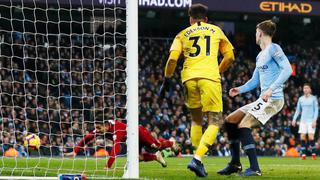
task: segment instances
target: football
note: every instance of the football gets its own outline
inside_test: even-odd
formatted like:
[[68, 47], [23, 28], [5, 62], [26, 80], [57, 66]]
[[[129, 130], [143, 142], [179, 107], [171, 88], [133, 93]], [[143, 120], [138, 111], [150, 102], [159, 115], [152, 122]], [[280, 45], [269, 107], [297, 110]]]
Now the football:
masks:
[[40, 147], [41, 142], [39, 136], [38, 136], [34, 134], [29, 134], [31, 135], [26, 136], [24, 140], [24, 146], [34, 150], [38, 150]]

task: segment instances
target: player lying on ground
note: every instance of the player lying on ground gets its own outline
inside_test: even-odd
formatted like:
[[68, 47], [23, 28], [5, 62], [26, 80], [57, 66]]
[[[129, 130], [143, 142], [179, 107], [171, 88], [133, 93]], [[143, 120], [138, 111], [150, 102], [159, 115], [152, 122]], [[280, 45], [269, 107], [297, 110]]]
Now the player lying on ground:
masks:
[[261, 172], [258, 164], [256, 152], [255, 142], [252, 135], [251, 128], [265, 124], [268, 120], [282, 109], [284, 102], [283, 88], [284, 84], [290, 76], [292, 72], [290, 64], [287, 58], [279, 45], [272, 42], [272, 38], [276, 30], [276, 25], [271, 20], [258, 23], [256, 30], [256, 43], [260, 46], [261, 50], [256, 59], [256, 67], [250, 80], [242, 86], [230, 89], [229, 95], [233, 97], [239, 94], [249, 92], [260, 85], [261, 93], [260, 98], [254, 102], [244, 106], [229, 115], [226, 119], [225, 125], [231, 145], [230, 146], [232, 157], [231, 161], [226, 168], [218, 172], [220, 175], [228, 175], [232, 173], [239, 172], [242, 170], [240, 162], [240, 150], [239, 139], [244, 149], [249, 158], [250, 166], [245, 172], [239, 174], [243, 176], [261, 176]]
[[[104, 121], [104, 123], [101, 121], [96, 121], [96, 129], [85, 135], [85, 136], [76, 146], [73, 151], [69, 153], [65, 153], [65, 156], [76, 156], [77, 154], [85, 144], [89, 142], [98, 136], [104, 135], [107, 139], [113, 140], [113, 146], [111, 152], [110, 157], [106, 165], [107, 168], [111, 168], [114, 162], [116, 157], [119, 153], [121, 148], [121, 143], [125, 142], [127, 137], [127, 125], [117, 120], [113, 121]], [[139, 147], [145, 147], [154, 151], [157, 153], [144, 152], [139, 155], [139, 161], [158, 161], [163, 167], [167, 166], [165, 161], [160, 151], [167, 148], [171, 148], [176, 154], [181, 150], [180, 145], [173, 141], [166, 140], [161, 138], [162, 139], [156, 139], [151, 135], [147, 129], [140, 125], [139, 128]]]
[[[165, 78], [159, 94], [162, 99], [166, 91], [170, 88], [169, 80], [173, 75], [179, 58], [182, 54], [184, 58], [183, 70], [181, 72], [181, 78], [185, 91], [185, 99], [192, 118], [191, 131], [190, 133], [192, 145], [195, 149], [194, 153], [194, 157], [188, 165], [187, 168], [194, 172], [197, 176], [204, 177], [208, 175], [202, 162], [202, 159], [214, 142], [222, 124], [222, 95], [221, 78], [220, 73], [222, 73], [233, 63], [234, 59], [233, 46], [219, 27], [208, 23], [207, 11], [207, 7], [201, 4], [193, 4], [189, 10], [189, 18], [190, 26], [179, 33], [175, 38], [170, 49], [170, 54], [165, 69]], [[204, 117], [207, 117], [208, 126], [203, 134], [202, 129]], [[217, 58], [219, 51], [223, 56], [220, 65]]]
[[303, 89], [303, 91], [304, 95], [299, 98], [295, 114], [294, 115], [292, 123], [292, 127], [296, 125], [296, 120], [301, 113], [299, 128], [300, 137], [302, 153], [301, 154], [301, 159], [304, 160], [306, 159], [306, 138], [308, 134], [308, 140], [311, 147], [312, 155], [312, 159], [315, 160], [316, 158], [316, 149], [315, 144], [314, 137], [318, 115], [318, 102], [317, 97], [312, 95], [311, 92], [311, 88], [309, 84], [304, 84]]

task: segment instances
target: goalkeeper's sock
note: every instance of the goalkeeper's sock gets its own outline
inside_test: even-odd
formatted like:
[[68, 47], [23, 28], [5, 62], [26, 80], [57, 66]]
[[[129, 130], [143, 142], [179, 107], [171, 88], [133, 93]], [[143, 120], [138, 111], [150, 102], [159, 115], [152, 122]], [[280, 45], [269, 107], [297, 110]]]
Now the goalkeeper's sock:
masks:
[[194, 149], [195, 151], [198, 147], [202, 136], [202, 126], [200, 125], [191, 125], [191, 133], [190, 131], [191, 137], [191, 142]]
[[162, 149], [161, 150], [163, 149], [170, 148], [173, 146], [173, 142], [162, 138], [157, 139], [159, 140], [160, 144], [160, 148], [158, 149]]
[[142, 161], [146, 161], [145, 162], [149, 161], [153, 161], [157, 160], [157, 156], [154, 154], [148, 153], [146, 152], [142, 154]]
[[306, 155], [306, 143], [304, 139], [302, 140], [301, 141], [301, 153], [302, 155]]
[[209, 148], [214, 142], [219, 131], [219, 127], [215, 125], [209, 125], [205, 132], [204, 133], [200, 141], [199, 147], [197, 149], [195, 153], [195, 157], [196, 159], [201, 161], [202, 158], [208, 150]]
[[258, 164], [256, 151], [255, 142], [251, 133], [251, 129], [247, 128], [240, 128], [239, 133], [240, 131], [240, 139], [244, 150], [248, 156], [250, 163], [250, 169], [254, 171], [260, 171], [259, 165]]
[[239, 135], [239, 130], [237, 126], [237, 124], [230, 123], [226, 122], [225, 124], [225, 128], [227, 132], [230, 143], [230, 149], [232, 157], [231, 162], [229, 163], [234, 164], [240, 164], [240, 144], [238, 139]]
[[309, 143], [311, 148], [311, 152], [312, 154], [316, 154], [316, 152], [315, 141], [313, 140], [309, 140]]

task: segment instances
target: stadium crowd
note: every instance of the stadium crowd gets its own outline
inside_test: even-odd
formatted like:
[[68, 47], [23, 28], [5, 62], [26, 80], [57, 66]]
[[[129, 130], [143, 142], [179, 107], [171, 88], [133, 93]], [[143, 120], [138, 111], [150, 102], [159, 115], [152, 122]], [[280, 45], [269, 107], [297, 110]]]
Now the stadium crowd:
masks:
[[[101, 39], [91, 36], [81, 38], [76, 36], [53, 36], [47, 37], [39, 35], [14, 33], [11, 37], [10, 33], [2, 35], [0, 66], [0, 93], [1, 97], [0, 132], [0, 155], [4, 153], [10, 146], [16, 148], [20, 155], [27, 155], [26, 149], [23, 145], [23, 137], [28, 133], [35, 133], [40, 136], [42, 145], [40, 151], [41, 155], [49, 155], [58, 156], [73, 148], [86, 132], [92, 130], [95, 118], [114, 119], [124, 120], [126, 113], [125, 106], [126, 102], [125, 69], [125, 56], [126, 52], [123, 39], [116, 39], [117, 42], [103, 45]], [[182, 144], [183, 154], [192, 154], [192, 148], [189, 134], [191, 118], [184, 104], [183, 86], [179, 79], [179, 71], [177, 71], [165, 99], [160, 99], [157, 94], [163, 78], [163, 70], [171, 43], [170, 39], [140, 38], [139, 43], [139, 82], [140, 124], [150, 130], [155, 137], [172, 138]], [[302, 93], [302, 85], [307, 82], [311, 84], [315, 95], [319, 96], [320, 89], [320, 66], [318, 62], [320, 58], [320, 49], [314, 48], [307, 48], [297, 45], [287, 45], [283, 44], [284, 50], [291, 62], [295, 72], [285, 87], [285, 105], [282, 111], [263, 127], [253, 131], [257, 146], [258, 154], [262, 156], [285, 156], [289, 148], [294, 147], [299, 151], [299, 138], [297, 133], [298, 129], [290, 126], [298, 98]], [[245, 49], [241, 48], [234, 36], [236, 51], [236, 60], [232, 67], [222, 75], [224, 110], [224, 117], [236, 109], [255, 100], [259, 93], [259, 89], [232, 99], [226, 94], [231, 87], [241, 85], [249, 79], [255, 64], [254, 57], [247, 54]], [[218, 156], [230, 156], [227, 134], [222, 129], [214, 146], [210, 150], [208, 154]], [[83, 153], [93, 156], [95, 147], [112, 146], [111, 140], [94, 142]], [[320, 150], [320, 138], [317, 143], [318, 153]], [[181, 69], [182, 60], [179, 67]], [[319, 138], [318, 131], [316, 137]]]

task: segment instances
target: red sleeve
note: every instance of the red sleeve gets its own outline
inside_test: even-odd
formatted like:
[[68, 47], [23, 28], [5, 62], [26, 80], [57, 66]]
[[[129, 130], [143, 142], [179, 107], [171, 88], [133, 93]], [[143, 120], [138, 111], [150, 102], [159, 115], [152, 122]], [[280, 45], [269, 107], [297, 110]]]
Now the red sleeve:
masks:
[[95, 138], [94, 133], [95, 135], [94, 131], [89, 132], [91, 133], [86, 134], [84, 138], [78, 143], [74, 149], [74, 152], [77, 154], [84, 145], [90, 141]]
[[110, 157], [107, 164], [108, 168], [111, 168], [114, 162], [116, 157], [120, 151], [121, 146], [121, 142], [122, 142], [126, 135], [126, 132], [124, 131], [116, 131], [115, 134], [116, 137], [115, 138], [112, 150], [111, 151]]

